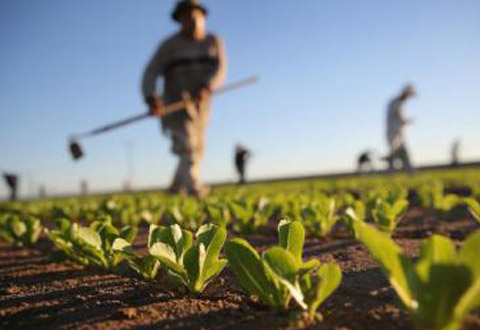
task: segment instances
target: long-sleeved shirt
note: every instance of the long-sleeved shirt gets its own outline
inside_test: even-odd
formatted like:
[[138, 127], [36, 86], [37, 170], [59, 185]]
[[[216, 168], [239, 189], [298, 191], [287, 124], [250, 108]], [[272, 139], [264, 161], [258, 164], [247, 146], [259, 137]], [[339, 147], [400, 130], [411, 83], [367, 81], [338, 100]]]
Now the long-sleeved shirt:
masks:
[[142, 89], [143, 95], [145, 99], [155, 95], [156, 89], [156, 84], [159, 76], [164, 77], [163, 95], [163, 99], [166, 104], [178, 101], [182, 99], [182, 92], [187, 91], [194, 97], [202, 87], [208, 87], [214, 89], [222, 83], [225, 77], [226, 69], [226, 57], [223, 43], [220, 38], [212, 34], [207, 34], [206, 38], [200, 41], [190, 39], [178, 33], [165, 40], [158, 48], [148, 65], [143, 76]]
[[404, 144], [405, 126], [410, 122], [404, 117], [404, 112], [403, 105], [404, 101], [397, 97], [392, 100], [388, 106], [387, 113], [387, 140], [389, 145], [392, 150], [396, 150], [397, 149]]

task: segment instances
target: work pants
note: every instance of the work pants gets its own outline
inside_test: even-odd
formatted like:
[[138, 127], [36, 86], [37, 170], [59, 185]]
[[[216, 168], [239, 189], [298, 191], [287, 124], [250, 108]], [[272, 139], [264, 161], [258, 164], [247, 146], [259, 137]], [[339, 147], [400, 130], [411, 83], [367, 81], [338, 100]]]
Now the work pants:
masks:
[[[404, 144], [401, 144], [400, 146], [393, 150], [392, 151], [389, 160], [389, 169], [392, 170], [401, 169], [410, 172], [412, 171], [412, 168], [408, 152]], [[401, 162], [401, 167], [399, 168], [396, 166], [398, 162]]]
[[209, 114], [209, 103], [207, 99], [201, 104], [193, 105], [186, 110], [189, 116], [169, 129], [172, 140], [172, 152], [177, 155], [179, 159], [177, 167], [170, 189], [175, 192], [185, 192], [194, 194], [200, 191], [202, 187], [200, 179], [200, 167], [201, 161], [204, 155], [205, 147], [205, 130]]

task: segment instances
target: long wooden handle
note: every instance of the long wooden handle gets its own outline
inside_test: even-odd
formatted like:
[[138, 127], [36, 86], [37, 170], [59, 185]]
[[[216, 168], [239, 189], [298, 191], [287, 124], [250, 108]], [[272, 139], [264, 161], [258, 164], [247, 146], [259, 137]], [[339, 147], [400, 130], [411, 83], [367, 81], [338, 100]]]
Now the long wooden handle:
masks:
[[[148, 113], [149, 112], [129, 117], [119, 121], [94, 129], [90, 131], [72, 136], [69, 140], [75, 140], [104, 133], [117, 128], [151, 117], [152, 116]], [[217, 89], [212, 92], [213, 95], [218, 95], [253, 84], [257, 82], [258, 78], [255, 76], [245, 79], [241, 80]], [[184, 109], [189, 103], [194, 101], [191, 99], [186, 99], [181, 101], [170, 104], [164, 107], [161, 111], [160, 116], [164, 116], [173, 112], [179, 111]]]
[[[226, 85], [222, 87], [218, 88], [212, 92], [212, 95], [218, 95], [232, 91], [250, 85], [254, 84], [258, 82], [258, 77], [254, 76]], [[164, 116], [171, 113], [185, 109], [189, 102], [193, 102], [193, 100], [188, 98], [181, 101], [169, 104], [163, 107], [160, 112], [160, 116]]]

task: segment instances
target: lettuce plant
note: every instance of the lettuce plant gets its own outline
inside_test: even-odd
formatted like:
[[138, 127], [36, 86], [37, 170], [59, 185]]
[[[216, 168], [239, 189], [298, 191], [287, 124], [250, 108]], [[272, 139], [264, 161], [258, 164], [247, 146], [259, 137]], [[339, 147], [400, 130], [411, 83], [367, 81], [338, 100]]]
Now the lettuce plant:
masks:
[[261, 198], [256, 200], [243, 197], [239, 200], [233, 201], [229, 204], [231, 214], [235, 220], [233, 224], [233, 230], [238, 233], [253, 233], [262, 226], [266, 225], [274, 210], [272, 204], [265, 198]]
[[86, 265], [92, 265], [106, 270], [113, 271], [123, 258], [123, 255], [113, 249], [113, 243], [118, 238], [122, 238], [131, 243], [134, 239], [137, 233], [137, 227], [126, 226], [121, 230], [116, 229], [111, 223], [111, 218], [107, 217], [100, 221], [95, 221], [88, 227], [81, 226], [66, 219], [61, 219], [57, 220], [57, 224], [58, 228], [47, 232], [49, 238], [55, 246], [69, 258]]
[[401, 219], [402, 216], [406, 211], [409, 204], [407, 200], [403, 199], [396, 200], [391, 203], [387, 201], [382, 200], [378, 199], [375, 207], [372, 211], [372, 216], [374, 220], [377, 224], [379, 229], [390, 234], [392, 234], [395, 230], [397, 225]]
[[201, 293], [205, 288], [223, 269], [227, 263], [227, 260], [219, 258], [220, 253], [226, 239], [226, 229], [212, 224], [208, 224], [201, 226], [195, 235], [196, 241], [193, 241], [193, 235], [190, 231], [181, 229], [178, 224], [167, 227], [152, 225], [150, 229], [149, 252], [153, 257], [157, 258], [164, 267], [168, 270], [168, 274], [188, 288], [191, 293]]
[[41, 225], [39, 219], [31, 215], [23, 215], [10, 213], [0, 216], [0, 239], [5, 241], [10, 244], [13, 244], [17, 246], [31, 246], [37, 242], [41, 233]]
[[441, 220], [446, 220], [449, 213], [462, 201], [457, 195], [453, 194], [444, 194], [442, 189], [442, 191], [435, 191], [432, 197], [433, 204], [437, 217]]
[[[156, 277], [160, 268], [160, 263], [156, 257], [150, 254], [144, 255], [140, 255], [135, 252], [132, 246], [131, 242], [129, 242], [123, 238], [116, 238], [113, 244], [112, 249], [120, 253], [124, 256], [128, 263], [131, 269], [141, 276], [146, 280], [150, 282], [154, 280]], [[157, 227], [157, 226], [151, 224], [150, 228], [148, 240], [148, 249], [150, 249], [154, 242], [153, 235], [152, 235]]]
[[364, 222], [366, 217], [366, 213], [365, 204], [360, 200], [356, 200], [358, 201], [353, 202], [351, 207], [348, 207], [345, 211], [342, 217], [342, 221], [347, 228], [347, 230], [353, 238], [357, 238], [357, 236], [354, 225], [355, 221], [359, 221]]
[[463, 200], [464, 202], [467, 206], [470, 213], [475, 220], [480, 223], [480, 204], [476, 199], [472, 198], [464, 198]]
[[401, 248], [385, 234], [366, 224], [358, 222], [355, 225], [359, 234], [359, 239], [379, 263], [401, 301], [421, 329], [436, 330], [456, 330], [460, 328], [462, 321], [469, 312], [480, 305], [480, 264], [478, 260], [478, 251], [480, 251], [480, 230], [470, 236], [457, 254], [454, 243], [446, 237], [435, 235], [423, 241], [419, 257], [416, 263], [402, 253]]
[[302, 219], [306, 226], [308, 231], [314, 235], [320, 237], [324, 237], [328, 235], [339, 218], [336, 214], [336, 203], [335, 198], [331, 198], [323, 196], [314, 202], [306, 206], [301, 209], [301, 213]]
[[260, 255], [247, 241], [237, 238], [231, 240], [226, 244], [225, 251], [227, 258], [241, 285], [252, 295], [257, 297], [264, 303], [279, 312], [286, 311], [292, 298], [302, 310], [306, 311], [309, 318], [315, 318], [317, 310], [321, 303], [335, 291], [341, 280], [341, 270], [336, 264], [328, 264], [320, 265], [319, 260], [311, 260], [304, 263], [302, 257], [305, 234], [304, 228], [300, 222], [281, 221], [278, 228], [279, 236], [279, 245], [271, 248]]

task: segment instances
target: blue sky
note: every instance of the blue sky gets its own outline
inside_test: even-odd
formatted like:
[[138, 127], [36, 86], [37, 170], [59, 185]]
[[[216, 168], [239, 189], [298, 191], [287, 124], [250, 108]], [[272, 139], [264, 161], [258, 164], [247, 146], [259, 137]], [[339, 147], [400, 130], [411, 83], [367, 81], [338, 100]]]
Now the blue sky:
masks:
[[[457, 137], [462, 139], [461, 155], [465, 160], [480, 159], [478, 123], [480, 102], [480, 2], [475, 0], [404, 0], [400, 1], [314, 0], [246, 0], [242, 1], [204, 0], [211, 12], [207, 27], [224, 38], [229, 58], [228, 82], [257, 73], [261, 80], [258, 85], [215, 99], [212, 122], [208, 129], [207, 154], [202, 166], [202, 177], [210, 182], [234, 179], [232, 155], [235, 142], [241, 141], [252, 149], [254, 154], [248, 173], [255, 178], [346, 170], [352, 170], [355, 158], [362, 149], [373, 148], [385, 153], [385, 106], [406, 82], [415, 82], [420, 96], [407, 104], [407, 114], [416, 121], [408, 132], [408, 143], [415, 164], [448, 161], [450, 143]], [[77, 192], [82, 179], [87, 179], [91, 190], [118, 189], [127, 176], [126, 144], [134, 145], [134, 187], [164, 186], [169, 183], [177, 161], [169, 152], [170, 142], [159, 134], [158, 123], [153, 119], [109, 134], [83, 141], [87, 156], [79, 163], [72, 162], [66, 150], [66, 140], [69, 134], [86, 130], [145, 110], [140, 93], [140, 81], [144, 66], [161, 40], [178, 28], [169, 18], [174, 0], [83, 0], [0, 0], [0, 170], [16, 171], [22, 175], [22, 194], [37, 192], [39, 184], [45, 184], [47, 193]], [[0, 197], [7, 193], [3, 184], [0, 189]]]

